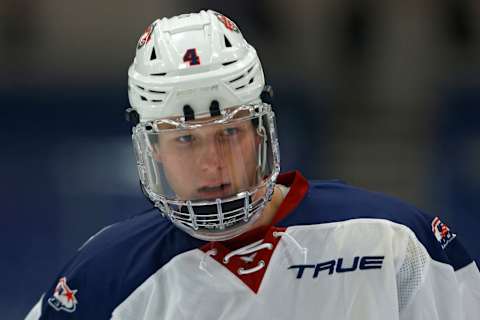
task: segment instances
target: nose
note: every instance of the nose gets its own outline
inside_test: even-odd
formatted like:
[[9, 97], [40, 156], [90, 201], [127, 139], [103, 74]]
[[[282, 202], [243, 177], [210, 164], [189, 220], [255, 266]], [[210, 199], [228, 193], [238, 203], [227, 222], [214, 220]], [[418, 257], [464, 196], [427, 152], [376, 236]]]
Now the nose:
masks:
[[219, 141], [214, 136], [205, 141], [198, 155], [198, 161], [200, 168], [203, 172], [210, 173], [217, 173], [223, 170], [225, 166], [225, 159], [223, 158], [225, 146]]

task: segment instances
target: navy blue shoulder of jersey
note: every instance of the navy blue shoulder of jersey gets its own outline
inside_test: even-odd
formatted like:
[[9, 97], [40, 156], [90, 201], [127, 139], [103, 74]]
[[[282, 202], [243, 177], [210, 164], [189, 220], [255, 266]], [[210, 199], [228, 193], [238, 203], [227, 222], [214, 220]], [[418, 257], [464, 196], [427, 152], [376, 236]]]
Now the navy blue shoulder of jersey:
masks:
[[309, 181], [309, 188], [307, 194], [297, 208], [277, 225], [283, 227], [306, 224], [317, 224], [344, 221], [361, 218], [384, 219], [406, 226], [414, 232], [417, 238], [424, 246], [434, 260], [452, 265], [456, 271], [473, 261], [456, 237], [443, 249], [432, 230], [432, 222], [434, 218], [411, 205], [393, 197], [381, 193], [369, 191], [348, 185], [339, 181]]
[[49, 305], [48, 299], [52, 297], [56, 287], [56, 283], [47, 291], [43, 300], [41, 319], [110, 319], [112, 311], [149, 277], [174, 257], [182, 253], [202, 246], [205, 242], [193, 238], [177, 228], [155, 210], [155, 212], [147, 213], [112, 225], [102, 230], [79, 249], [77, 253], [59, 274], [59, 278], [65, 277], [69, 288], [76, 291], [75, 296], [78, 302], [74, 312], [70, 313], [63, 310], [57, 311]]

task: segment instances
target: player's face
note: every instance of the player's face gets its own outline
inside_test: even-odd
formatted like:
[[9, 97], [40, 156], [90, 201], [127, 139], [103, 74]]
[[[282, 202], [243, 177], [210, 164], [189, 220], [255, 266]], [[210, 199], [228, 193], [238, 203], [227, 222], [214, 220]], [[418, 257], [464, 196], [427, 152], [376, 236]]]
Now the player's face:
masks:
[[178, 198], [184, 200], [192, 200], [211, 199], [227, 197], [248, 189], [251, 186], [256, 184], [257, 154], [258, 146], [261, 140], [254, 126], [250, 120], [244, 120], [229, 124], [221, 124], [209, 125], [194, 129], [174, 130], [161, 135], [156, 148], [156, 160], [162, 164], [167, 180]]

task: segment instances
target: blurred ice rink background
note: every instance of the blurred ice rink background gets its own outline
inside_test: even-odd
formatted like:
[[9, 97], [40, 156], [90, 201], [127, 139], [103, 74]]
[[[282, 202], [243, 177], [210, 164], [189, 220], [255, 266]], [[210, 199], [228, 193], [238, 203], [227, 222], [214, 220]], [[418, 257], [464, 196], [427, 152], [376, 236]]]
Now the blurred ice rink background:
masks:
[[340, 178], [352, 184], [398, 196], [435, 215], [440, 215], [458, 235], [476, 258], [480, 257], [480, 240], [476, 237], [480, 223], [480, 108], [480, 2], [475, 0], [377, 1], [348, 0], [206, 1], [177, 0], [121, 2], [117, 1], [0, 0], [0, 137], [1, 147], [0, 312], [2, 319], [22, 319], [79, 246], [103, 226], [136, 214], [150, 206], [139, 191], [128, 126], [124, 121], [124, 110], [127, 106], [127, 69], [134, 55], [136, 42], [146, 26], [159, 17], [211, 8], [231, 17], [258, 51], [268, 80], [275, 90], [283, 170], [300, 169], [307, 177], [321, 179]]

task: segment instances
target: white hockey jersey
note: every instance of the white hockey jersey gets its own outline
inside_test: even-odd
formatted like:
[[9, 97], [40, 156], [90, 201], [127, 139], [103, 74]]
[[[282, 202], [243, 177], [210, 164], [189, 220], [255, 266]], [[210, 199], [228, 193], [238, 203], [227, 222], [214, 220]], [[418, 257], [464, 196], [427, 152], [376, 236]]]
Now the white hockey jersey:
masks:
[[177, 320], [212, 319], [336, 319], [480, 320], [480, 274], [477, 266], [462, 247], [457, 236], [437, 218], [430, 217], [412, 206], [384, 195], [359, 189], [337, 182], [307, 182], [299, 172], [280, 175], [278, 182], [291, 187], [271, 226], [254, 230], [232, 241], [221, 243], [200, 241], [185, 234], [155, 212], [145, 214], [106, 228], [85, 245], [60, 273], [59, 277], [30, 313], [26, 319], [111, 319], [134, 320], [173, 319]]

